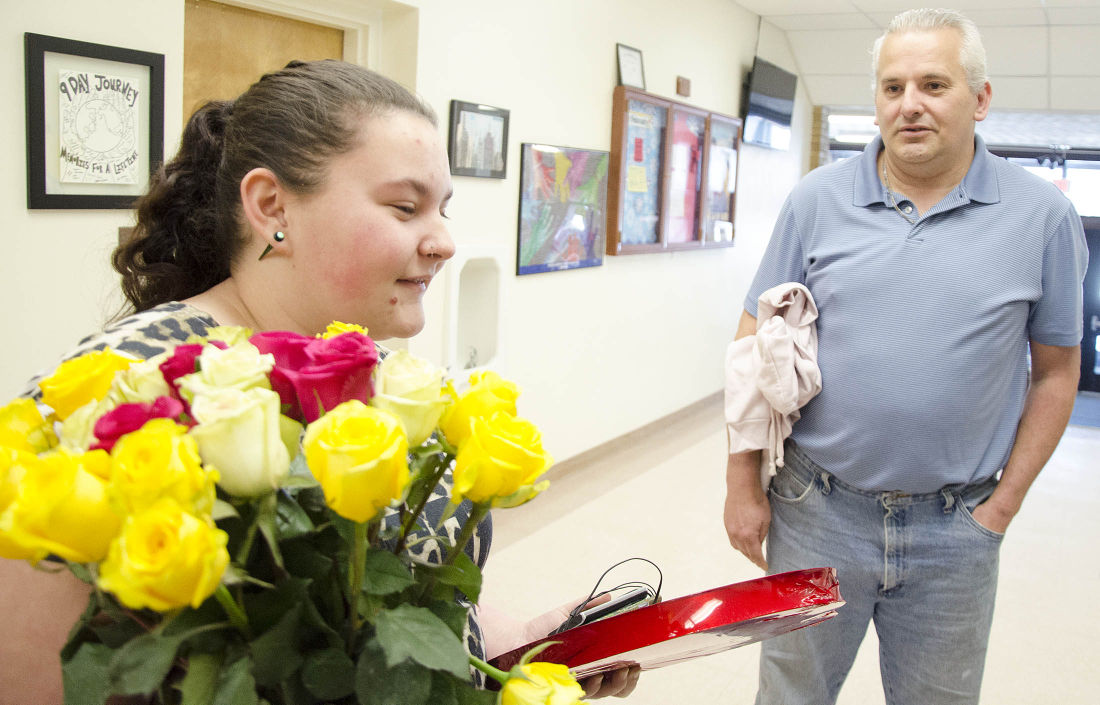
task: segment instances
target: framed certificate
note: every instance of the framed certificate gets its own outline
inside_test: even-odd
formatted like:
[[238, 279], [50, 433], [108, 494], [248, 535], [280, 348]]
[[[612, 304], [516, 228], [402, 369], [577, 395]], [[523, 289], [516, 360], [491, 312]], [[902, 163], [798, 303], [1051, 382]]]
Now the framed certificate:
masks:
[[644, 90], [646, 89], [643, 60], [641, 50], [619, 43], [617, 47], [617, 53], [619, 80], [619, 84]]

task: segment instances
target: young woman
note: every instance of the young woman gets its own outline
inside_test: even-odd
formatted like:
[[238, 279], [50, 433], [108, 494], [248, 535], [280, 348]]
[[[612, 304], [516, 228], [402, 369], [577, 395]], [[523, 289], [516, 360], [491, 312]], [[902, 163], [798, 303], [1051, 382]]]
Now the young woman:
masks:
[[[285, 330], [313, 336], [334, 320], [360, 324], [376, 339], [410, 337], [425, 325], [421, 297], [455, 247], [444, 223], [452, 188], [446, 154], [432, 109], [395, 82], [358, 66], [338, 61], [296, 62], [263, 77], [236, 100], [212, 102], [197, 111], [187, 123], [177, 156], [158, 171], [137, 207], [138, 220], [133, 239], [114, 253], [114, 264], [134, 313], [82, 342], [71, 356], [108, 346], [146, 359], [216, 325], [246, 326], [256, 331]], [[15, 561], [0, 561], [0, 704], [62, 702], [58, 651], [87, 600], [88, 586], [64, 574], [43, 574]], [[623, 671], [584, 684], [591, 695], [625, 694], [632, 689], [638, 673]], [[471, 544], [472, 557], [483, 566], [491, 538], [491, 520], [484, 520]], [[518, 644], [534, 638], [529, 626], [502, 622], [493, 631]], [[468, 646], [474, 655], [486, 655], [479, 620], [471, 613]], [[468, 515], [461, 510], [441, 528], [453, 539]], [[425, 552], [440, 551], [438, 542], [425, 542]]]

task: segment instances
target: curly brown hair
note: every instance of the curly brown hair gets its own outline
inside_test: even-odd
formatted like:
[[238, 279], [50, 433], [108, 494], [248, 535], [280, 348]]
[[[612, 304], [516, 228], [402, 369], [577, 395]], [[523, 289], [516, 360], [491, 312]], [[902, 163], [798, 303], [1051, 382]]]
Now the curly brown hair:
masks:
[[211, 101], [197, 110], [187, 122], [176, 157], [156, 170], [146, 194], [136, 202], [137, 222], [132, 238], [117, 248], [112, 257], [114, 267], [122, 276], [122, 290], [130, 305], [126, 312], [140, 312], [169, 301], [184, 299], [207, 290], [230, 276], [230, 268], [248, 240], [244, 237], [239, 190], [241, 180], [252, 168], [269, 168], [284, 186], [301, 195], [315, 191], [323, 182], [329, 161], [355, 146], [361, 118], [402, 110], [424, 117], [434, 126], [438, 123], [432, 107], [397, 83], [368, 69], [342, 61], [326, 60], [311, 62], [292, 62], [282, 69], [265, 75], [234, 101]]

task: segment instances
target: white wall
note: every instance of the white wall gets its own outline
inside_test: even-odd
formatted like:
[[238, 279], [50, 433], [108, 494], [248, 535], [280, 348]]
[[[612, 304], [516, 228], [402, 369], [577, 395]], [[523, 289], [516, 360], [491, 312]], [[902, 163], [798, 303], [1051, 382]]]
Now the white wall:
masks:
[[98, 0], [94, 2], [42, 0], [35, 2], [4, 2], [0, 8], [0, 92], [9, 97], [0, 108], [0, 143], [6, 145], [8, 156], [0, 170], [0, 211], [5, 219], [0, 231], [0, 299], [3, 303], [4, 344], [0, 348], [0, 400], [18, 394], [29, 375], [52, 363], [81, 336], [99, 327], [121, 302], [116, 279], [107, 262], [117, 238], [117, 227], [132, 224], [132, 215], [125, 211], [78, 211], [28, 210], [26, 206], [26, 173], [23, 33], [30, 32], [166, 54], [165, 133], [173, 150], [181, 128], [182, 95], [183, 3], [178, 0]]
[[[612, 90], [616, 82], [615, 42], [642, 49], [648, 90], [674, 99], [677, 74], [692, 79], [692, 97], [680, 100], [732, 115], [739, 112], [741, 80], [751, 63], [757, 39], [758, 17], [725, 0], [560, 0], [554, 3], [531, 0], [411, 0], [419, 9], [417, 88], [446, 121], [450, 99], [482, 102], [511, 110], [507, 179], [455, 178], [455, 197], [449, 210], [458, 247], [490, 247], [504, 252], [501, 342], [503, 370], [525, 389], [520, 412], [538, 422], [550, 451], [562, 460], [666, 415], [721, 389], [723, 352], [735, 329], [743, 296], [783, 199], [804, 169], [810, 110], [803, 91], [796, 102], [795, 145], [789, 153], [745, 146], [740, 163], [735, 247], [714, 251], [608, 257], [600, 268], [514, 277], [521, 141], [608, 150], [610, 141]], [[103, 321], [117, 301], [115, 279], [106, 263], [119, 225], [129, 224], [130, 214], [119, 211], [26, 211], [23, 104], [20, 97], [0, 108], [0, 132], [16, 154], [0, 172], [0, 192], [6, 215], [0, 285], [10, 343], [0, 347], [0, 395], [16, 394], [25, 379]], [[0, 78], [8, 96], [22, 96], [22, 32], [29, 31], [166, 53], [166, 151], [173, 152], [180, 129], [183, 3], [178, 0], [98, 0], [94, 3], [48, 1], [0, 10], [5, 66]], [[446, 281], [439, 281], [427, 295], [429, 326], [409, 347], [440, 362], [445, 356]], [[764, 23], [758, 51], [771, 62], [794, 70], [784, 34]]]

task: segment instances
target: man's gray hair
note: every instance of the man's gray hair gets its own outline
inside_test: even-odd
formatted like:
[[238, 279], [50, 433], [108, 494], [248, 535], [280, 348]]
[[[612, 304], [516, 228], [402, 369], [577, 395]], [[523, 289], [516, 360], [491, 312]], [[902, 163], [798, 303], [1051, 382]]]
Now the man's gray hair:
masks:
[[872, 88], [877, 91], [877, 75], [879, 58], [882, 44], [886, 37], [892, 34], [916, 31], [932, 31], [944, 28], [956, 29], [961, 35], [960, 62], [966, 74], [968, 86], [973, 94], [979, 93], [988, 80], [986, 65], [986, 54], [977, 26], [969, 19], [955, 10], [924, 8], [909, 10], [894, 17], [883, 34], [875, 41], [872, 51]]

